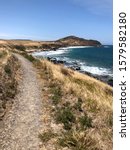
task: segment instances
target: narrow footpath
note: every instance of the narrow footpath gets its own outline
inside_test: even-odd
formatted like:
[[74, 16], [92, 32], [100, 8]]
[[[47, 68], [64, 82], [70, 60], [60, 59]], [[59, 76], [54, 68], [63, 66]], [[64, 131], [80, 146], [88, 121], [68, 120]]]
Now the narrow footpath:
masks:
[[39, 81], [36, 71], [31, 62], [30, 62], [19, 54], [14, 54], [18, 59], [21, 65], [21, 76], [22, 78], [19, 84], [18, 89], [18, 93], [15, 98], [14, 101], [12, 108], [6, 115], [3, 121], [4, 125], [4, 129], [0, 131], [0, 150], [39, 150], [41, 142], [38, 136], [40, 132], [42, 125], [41, 117], [42, 115], [42, 102], [41, 89]]

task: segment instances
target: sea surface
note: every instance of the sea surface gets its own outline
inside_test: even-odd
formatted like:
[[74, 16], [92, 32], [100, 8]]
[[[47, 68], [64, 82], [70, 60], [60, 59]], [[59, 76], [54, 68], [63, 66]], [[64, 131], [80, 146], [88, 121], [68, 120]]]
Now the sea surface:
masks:
[[82, 71], [86, 71], [91, 73], [95, 75], [102, 75], [113, 76], [113, 46], [111, 45], [104, 45], [100, 47], [88, 47], [90, 46], [84, 47], [86, 46], [73, 47], [61, 48], [55, 51], [51, 51], [37, 52], [33, 53], [34, 56], [41, 57], [45, 57], [43, 58], [50, 57], [57, 58], [57, 59], [66, 61], [71, 64], [72, 63], [77, 62], [79, 66], [80, 66]]

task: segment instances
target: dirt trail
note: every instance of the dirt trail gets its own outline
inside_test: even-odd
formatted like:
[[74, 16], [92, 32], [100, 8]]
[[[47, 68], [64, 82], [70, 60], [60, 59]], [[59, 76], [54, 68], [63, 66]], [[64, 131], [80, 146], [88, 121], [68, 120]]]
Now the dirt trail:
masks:
[[42, 123], [41, 119], [42, 109], [42, 101], [41, 90], [39, 81], [37, 77], [36, 71], [31, 62], [30, 62], [23, 57], [17, 54], [15, 54], [21, 64], [22, 80], [20, 81], [18, 89], [19, 91], [14, 100], [14, 103], [12, 108], [9, 113], [7, 113], [3, 122], [4, 124], [4, 129], [0, 129], [0, 150], [39, 150], [40, 143], [40, 139], [38, 137], [39, 134], [41, 129]]

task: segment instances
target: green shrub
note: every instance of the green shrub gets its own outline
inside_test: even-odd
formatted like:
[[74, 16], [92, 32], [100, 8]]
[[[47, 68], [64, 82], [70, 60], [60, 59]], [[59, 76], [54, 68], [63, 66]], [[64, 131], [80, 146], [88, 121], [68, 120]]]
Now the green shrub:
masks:
[[60, 87], [54, 87], [51, 89], [52, 95], [53, 93], [52, 100], [53, 104], [57, 105], [60, 101], [62, 97], [62, 92]]
[[11, 75], [12, 72], [10, 67], [7, 63], [7, 65], [5, 65], [4, 69], [7, 74], [10, 75]]
[[7, 52], [5, 51], [0, 51], [0, 58], [2, 58], [7, 55]]
[[79, 120], [80, 124], [82, 128], [82, 129], [86, 129], [92, 127], [92, 119], [86, 115], [79, 118]]
[[64, 125], [64, 129], [66, 130], [70, 130], [72, 126], [72, 123], [74, 123], [76, 119], [74, 115], [73, 116], [73, 112], [72, 112], [70, 107], [69, 106], [67, 107], [63, 107], [56, 112], [56, 121], [59, 123], [63, 123]]
[[13, 48], [14, 48], [21, 51], [25, 51], [26, 50], [25, 46], [21, 45], [14, 45]]
[[75, 102], [74, 108], [79, 111], [82, 111], [82, 107], [81, 109], [82, 103], [82, 99], [80, 98], [78, 98], [78, 102], [76, 104]]
[[25, 52], [23, 52], [22, 55], [31, 62], [33, 62], [37, 60], [31, 55], [29, 55]]
[[26, 55], [26, 58], [30, 61], [32, 62], [36, 60], [35, 59], [32, 55]]

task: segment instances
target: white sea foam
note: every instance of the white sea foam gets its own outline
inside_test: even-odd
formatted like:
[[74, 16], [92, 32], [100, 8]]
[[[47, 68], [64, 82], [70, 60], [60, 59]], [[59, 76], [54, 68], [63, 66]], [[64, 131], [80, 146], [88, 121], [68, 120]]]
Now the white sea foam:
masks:
[[65, 50], [78, 48], [89, 48], [94, 46], [70, 46], [68, 47], [64, 47], [57, 49], [60, 50]]
[[[72, 67], [75, 61], [78, 65], [79, 67], [80, 65], [81, 70], [84, 71], [89, 72], [96, 75], [108, 75], [112, 77], [113, 77], [113, 75], [110, 69], [100, 67], [94, 66], [89, 66], [84, 62], [82, 62], [78, 60], [70, 59], [66, 57], [64, 57], [63, 60], [67, 62], [69, 63], [67, 64], [71, 64], [67, 66], [71, 66], [72, 64]], [[60, 58], [61, 57], [57, 58], [60, 59]]]
[[109, 48], [111, 46], [105, 45], [104, 44], [104, 48]]
[[31, 55], [36, 56], [42, 56], [45, 57], [43, 56], [57, 55], [63, 54], [68, 52], [72, 49], [79, 48], [85, 48], [94, 47], [92, 46], [71, 46], [69, 47], [64, 47], [60, 48], [55, 51], [54, 50], [46, 51], [39, 52], [35, 52]]
[[48, 55], [58, 55], [63, 54], [67, 52], [68, 51], [63, 49], [61, 50], [51, 51], [46, 54]]
[[81, 65], [81, 70], [89, 72], [96, 75], [107, 75], [112, 76], [112, 74], [110, 70], [106, 68], [104, 68], [92, 66]]
[[55, 51], [48, 51], [36, 52], [32, 54], [35, 56], [44, 56], [42, 57], [53, 55], [58, 55], [66, 53], [68, 50], [66, 49], [59, 49]]

